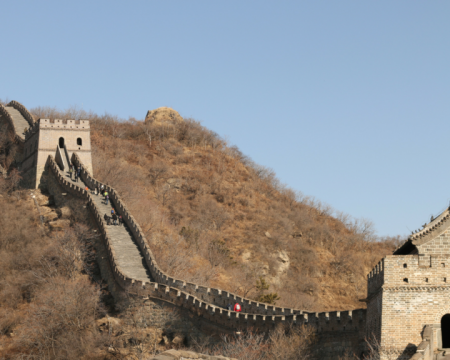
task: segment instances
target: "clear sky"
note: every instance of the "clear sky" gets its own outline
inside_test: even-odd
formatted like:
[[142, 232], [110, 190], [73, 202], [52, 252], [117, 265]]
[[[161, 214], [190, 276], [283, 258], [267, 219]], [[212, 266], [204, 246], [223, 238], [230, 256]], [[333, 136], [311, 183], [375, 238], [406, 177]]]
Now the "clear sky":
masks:
[[2, 2], [0, 28], [2, 36], [0, 98], [19, 101], [29, 108], [40, 105], [64, 108], [75, 105], [100, 113], [106, 112], [126, 118], [130, 116], [143, 119], [147, 110], [163, 106], [174, 107], [182, 116], [195, 118], [227, 139], [258, 163], [274, 169], [282, 182], [355, 217], [366, 217], [374, 222], [379, 235], [403, 235], [415, 229], [448, 205], [450, 200], [450, 168], [446, 154], [450, 151], [450, 1], [444, 1], [189, 1], [15, 1]]

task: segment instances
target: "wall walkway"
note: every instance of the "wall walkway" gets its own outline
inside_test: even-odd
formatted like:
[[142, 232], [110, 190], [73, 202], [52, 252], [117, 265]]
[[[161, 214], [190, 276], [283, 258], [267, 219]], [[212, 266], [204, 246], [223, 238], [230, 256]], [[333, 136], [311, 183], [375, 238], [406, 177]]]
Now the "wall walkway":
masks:
[[[282, 308], [253, 301], [223, 290], [205, 287], [171, 277], [159, 267], [140, 227], [115, 190], [103, 183], [109, 193], [112, 204], [108, 206], [104, 204], [102, 198], [93, 194], [91, 190], [84, 190], [86, 186], [90, 189], [102, 184], [91, 176], [74, 152], [71, 160], [74, 165], [82, 167], [81, 177], [82, 181], [76, 183], [69, 178], [67, 174], [61, 171], [52, 156], [48, 157], [46, 167], [55, 177], [64, 190], [77, 197], [84, 198], [99, 228], [109, 256], [109, 261], [116, 281], [126, 292], [145, 298], [153, 298], [170, 302], [191, 312], [209, 322], [229, 330], [238, 331], [249, 329], [261, 332], [265, 332], [275, 328], [279, 324], [311, 325], [332, 342], [335, 335], [345, 335], [354, 340], [352, 344], [359, 344], [363, 341], [365, 333], [366, 309], [338, 312], [308, 313], [301, 310]], [[126, 226], [107, 225], [103, 218], [105, 213], [110, 214], [111, 206], [123, 217]], [[243, 306], [243, 312], [226, 311], [225, 306], [232, 301], [239, 301]]]

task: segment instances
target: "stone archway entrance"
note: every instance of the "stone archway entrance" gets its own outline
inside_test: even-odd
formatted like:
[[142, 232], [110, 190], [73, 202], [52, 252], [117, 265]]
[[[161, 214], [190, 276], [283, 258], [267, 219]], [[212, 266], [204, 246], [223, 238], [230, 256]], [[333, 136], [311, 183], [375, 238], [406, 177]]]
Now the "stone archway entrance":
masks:
[[442, 347], [445, 348], [450, 348], [450, 314], [445, 314], [441, 319], [441, 325], [442, 343]]
[[60, 148], [64, 148], [64, 144], [65, 142], [63, 137], [60, 137], [59, 140], [59, 146]]

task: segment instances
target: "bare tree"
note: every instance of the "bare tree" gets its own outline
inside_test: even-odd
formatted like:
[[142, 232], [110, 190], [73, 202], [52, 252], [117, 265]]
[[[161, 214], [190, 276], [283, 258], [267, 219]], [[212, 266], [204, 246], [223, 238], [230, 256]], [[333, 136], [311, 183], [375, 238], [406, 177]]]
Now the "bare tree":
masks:
[[147, 175], [152, 185], [155, 186], [158, 180], [164, 179], [166, 178], [168, 174], [169, 168], [165, 163], [159, 162], [157, 163], [152, 165], [149, 170]]

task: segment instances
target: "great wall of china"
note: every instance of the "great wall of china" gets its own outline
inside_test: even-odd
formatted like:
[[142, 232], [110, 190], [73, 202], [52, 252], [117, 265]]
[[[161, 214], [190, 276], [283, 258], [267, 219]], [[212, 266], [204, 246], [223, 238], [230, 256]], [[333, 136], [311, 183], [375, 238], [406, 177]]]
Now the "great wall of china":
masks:
[[[450, 309], [447, 305], [450, 261], [450, 209], [446, 210], [421, 230], [411, 235], [406, 242], [391, 255], [381, 260], [368, 275], [367, 309], [312, 313], [296, 309], [282, 308], [254, 301], [220, 289], [207, 287], [174, 278], [161, 269], [151, 250], [142, 230], [115, 189], [93, 178], [90, 157], [89, 121], [85, 120], [56, 120], [40, 119], [34, 123], [30, 113], [20, 104], [14, 101], [5, 107], [0, 105], [0, 125], [2, 119], [12, 128], [23, 155], [16, 162], [27, 163], [26, 170], [34, 168], [36, 173], [44, 171], [55, 180], [61, 189], [75, 198], [85, 201], [102, 239], [115, 283], [126, 293], [137, 299], [164, 301], [189, 312], [196, 318], [224, 331], [235, 332], [250, 329], [254, 331], [267, 332], [280, 325], [308, 325], [315, 328], [317, 335], [317, 359], [335, 359], [346, 352], [360, 355], [367, 349], [365, 341], [373, 337], [379, 342], [381, 359], [416, 359], [431, 360], [445, 358], [445, 336], [450, 336], [450, 328], [444, 327], [443, 319], [450, 316]], [[125, 221], [125, 227], [107, 226], [102, 216], [109, 208], [103, 204], [100, 196], [93, 195], [92, 189], [103, 184], [109, 193], [112, 205]], [[81, 183], [76, 183], [69, 178], [66, 166], [69, 162], [81, 167]], [[225, 306], [230, 303], [239, 302], [242, 306], [242, 312], [228, 311]], [[36, 174], [32, 183], [33, 188], [38, 185], [42, 174]], [[57, 143], [58, 136], [65, 136], [66, 143]]]

